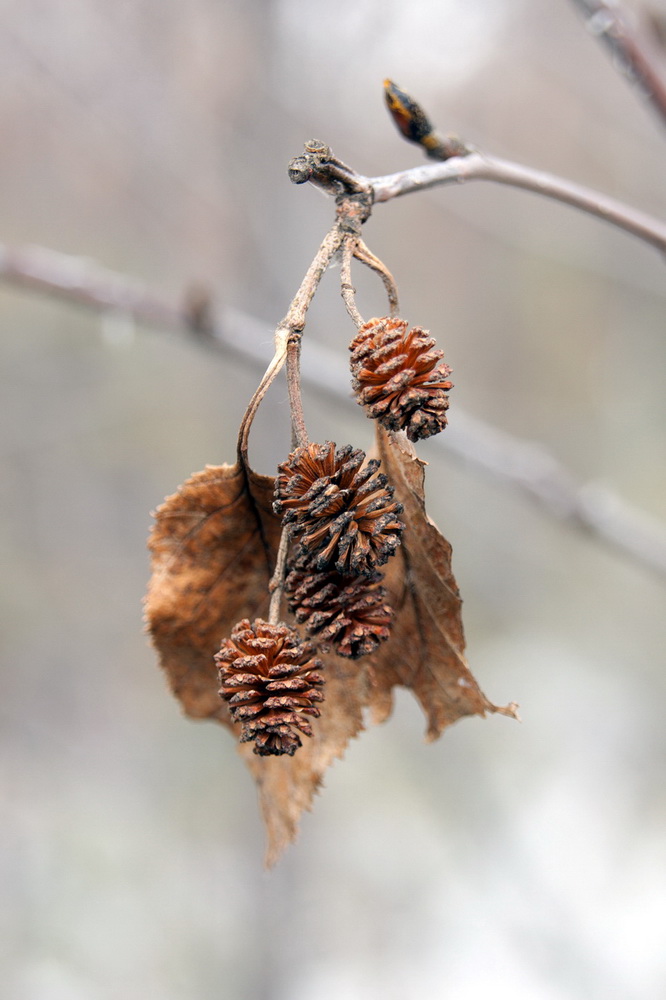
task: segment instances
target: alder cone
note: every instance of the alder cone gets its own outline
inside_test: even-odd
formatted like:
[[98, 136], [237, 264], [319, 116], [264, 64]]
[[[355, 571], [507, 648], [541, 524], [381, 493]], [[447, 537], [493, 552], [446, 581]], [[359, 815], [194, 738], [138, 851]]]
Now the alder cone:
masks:
[[255, 742], [254, 753], [263, 756], [293, 755], [302, 743], [297, 731], [311, 738], [313, 730], [305, 717], [318, 717], [320, 713], [316, 703], [323, 701], [322, 687], [324, 680], [319, 671], [323, 666], [322, 661], [315, 658], [313, 645], [303, 641], [295, 630], [283, 624], [270, 624], [258, 618], [253, 622], [245, 619], [233, 627], [231, 638], [224, 639], [215, 660], [219, 669], [220, 695], [228, 703], [233, 721], [241, 725], [240, 743]]
[[315, 570], [335, 569], [344, 576], [372, 575], [376, 566], [384, 564], [398, 547], [404, 526], [398, 515], [402, 512], [402, 505], [393, 499], [393, 490], [384, 474], [378, 472], [380, 462], [376, 458], [365, 463], [366, 453], [349, 445], [338, 448], [331, 441], [323, 444], [312, 443], [297, 449], [279, 467], [276, 481], [274, 509], [299, 541], [299, 555]]
[[452, 369], [442, 361], [443, 354], [427, 331], [419, 327], [408, 329], [408, 323], [402, 319], [385, 317], [373, 319], [360, 328], [350, 345], [351, 357], [352, 385], [360, 405], [364, 406], [369, 417], [376, 420], [389, 430], [404, 430], [411, 441], [429, 437], [439, 432], [447, 425], [448, 392], [454, 385], [447, 379]]
[[311, 572], [306, 568], [295, 567], [287, 576], [285, 586], [289, 609], [298, 623], [304, 625], [306, 633], [325, 651], [332, 647], [338, 655], [353, 659], [373, 653], [379, 644], [389, 638], [393, 612], [386, 602], [386, 590], [381, 584], [383, 577], [378, 571], [370, 577], [347, 578], [335, 572]]

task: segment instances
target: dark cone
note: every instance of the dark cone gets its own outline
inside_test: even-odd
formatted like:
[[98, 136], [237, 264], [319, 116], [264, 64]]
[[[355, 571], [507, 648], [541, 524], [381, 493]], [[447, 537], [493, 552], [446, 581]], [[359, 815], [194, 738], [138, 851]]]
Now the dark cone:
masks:
[[308, 642], [304, 642], [295, 630], [283, 624], [272, 625], [260, 619], [253, 622], [245, 619], [235, 625], [230, 639], [224, 639], [215, 660], [219, 670], [220, 696], [228, 702], [233, 721], [241, 725], [240, 742], [255, 742], [254, 753], [261, 755], [292, 755], [303, 744], [296, 730], [307, 736], [312, 736], [312, 730], [305, 716], [317, 717], [321, 714], [316, 704], [324, 699], [320, 689], [325, 681], [319, 672], [323, 665], [314, 655], [314, 647]]
[[408, 330], [408, 323], [402, 319], [385, 317], [371, 320], [362, 327], [350, 345], [351, 356], [352, 384], [359, 403], [365, 407], [367, 415], [391, 430], [405, 430], [409, 439], [413, 441], [436, 434], [446, 426], [447, 420], [446, 412], [449, 406], [448, 391], [454, 386], [447, 378], [452, 370], [442, 360], [443, 354], [427, 331], [417, 327]]
[[297, 567], [288, 574], [285, 587], [289, 609], [298, 623], [304, 625], [307, 634], [325, 651], [332, 647], [339, 655], [354, 659], [374, 652], [379, 643], [389, 638], [393, 614], [391, 607], [386, 603], [386, 590], [381, 584], [383, 574], [376, 572], [370, 577], [345, 578], [336, 572], [311, 572], [306, 568]]
[[377, 565], [383, 565], [397, 548], [404, 525], [398, 516], [402, 511], [402, 505], [393, 500], [393, 488], [388, 484], [386, 476], [378, 472], [379, 460], [370, 460], [363, 466], [366, 453], [349, 445], [337, 449], [333, 442], [297, 448], [279, 468], [276, 481], [274, 509], [299, 541], [299, 556], [306, 559], [311, 569], [320, 571], [334, 568], [344, 576], [371, 575]]

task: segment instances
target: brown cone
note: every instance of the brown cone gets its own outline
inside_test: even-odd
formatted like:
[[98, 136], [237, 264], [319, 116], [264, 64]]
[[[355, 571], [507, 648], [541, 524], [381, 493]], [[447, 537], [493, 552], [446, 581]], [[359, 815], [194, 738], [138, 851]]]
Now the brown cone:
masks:
[[276, 481], [274, 509], [299, 540], [299, 554], [315, 570], [335, 569], [344, 576], [371, 575], [377, 565], [383, 565], [397, 548], [404, 525], [398, 516], [402, 511], [402, 505], [393, 500], [393, 488], [388, 484], [386, 476], [378, 472], [379, 460], [370, 460], [364, 466], [365, 452], [348, 445], [337, 449], [333, 442], [297, 448], [279, 468]]
[[331, 647], [341, 656], [355, 659], [373, 652], [381, 642], [389, 639], [393, 613], [386, 601], [386, 590], [381, 584], [383, 574], [376, 572], [370, 577], [347, 578], [336, 572], [311, 572], [305, 567], [297, 566], [287, 575], [285, 587], [289, 609], [298, 623], [304, 625], [306, 633], [326, 652]]
[[323, 701], [322, 686], [324, 682], [319, 671], [324, 664], [314, 657], [314, 647], [308, 642], [304, 642], [295, 630], [283, 624], [272, 625], [260, 619], [253, 622], [245, 619], [234, 626], [230, 639], [224, 639], [215, 660], [219, 670], [220, 696], [228, 702], [233, 721], [241, 724], [240, 742], [255, 742], [254, 753], [261, 755], [292, 755], [302, 743], [297, 731], [312, 737], [312, 730], [305, 716], [317, 717], [321, 714], [315, 703]]
[[350, 344], [351, 357], [352, 383], [358, 402], [365, 407], [367, 415], [391, 430], [405, 430], [411, 442], [440, 432], [447, 424], [448, 392], [453, 386], [447, 378], [451, 371], [450, 367], [442, 361], [443, 353], [428, 332], [419, 327], [408, 330], [408, 323], [402, 319], [385, 317], [371, 320], [359, 329], [357, 336]]

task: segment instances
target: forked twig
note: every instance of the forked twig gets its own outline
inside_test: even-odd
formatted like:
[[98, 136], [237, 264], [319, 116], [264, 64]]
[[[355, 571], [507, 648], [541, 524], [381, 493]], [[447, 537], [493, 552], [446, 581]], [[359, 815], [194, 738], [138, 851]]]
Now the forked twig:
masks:
[[285, 317], [278, 325], [275, 332], [275, 354], [248, 406], [240, 425], [238, 440], [238, 455], [243, 464], [247, 465], [248, 438], [252, 423], [258, 409], [270, 386], [281, 370], [286, 360], [290, 359], [289, 397], [292, 408], [292, 426], [295, 437], [306, 442], [307, 438], [300, 399], [300, 389], [295, 389], [299, 384], [299, 367], [300, 342], [308, 309], [323, 275], [342, 243], [344, 236], [340, 223], [336, 222], [326, 235], [306, 273]]
[[385, 286], [387, 293], [389, 304], [389, 312], [391, 316], [397, 316], [399, 309], [399, 304], [397, 287], [394, 279], [391, 273], [383, 262], [371, 252], [364, 242], [359, 237], [354, 253], [354, 257], [380, 275]]
[[352, 282], [351, 273], [351, 259], [355, 256], [359, 238], [351, 235], [345, 241], [343, 245], [340, 266], [340, 281], [341, 293], [345, 306], [350, 317], [358, 329], [363, 326], [365, 321], [358, 310], [355, 299], [355, 289]]

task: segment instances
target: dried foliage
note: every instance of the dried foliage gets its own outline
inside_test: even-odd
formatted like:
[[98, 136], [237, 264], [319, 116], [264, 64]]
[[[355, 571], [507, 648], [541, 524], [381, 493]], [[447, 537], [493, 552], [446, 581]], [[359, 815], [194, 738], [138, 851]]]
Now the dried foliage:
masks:
[[[146, 603], [147, 624], [172, 688], [189, 716], [215, 719], [235, 731], [240, 751], [256, 780], [268, 838], [268, 864], [296, 837], [300, 815], [309, 807], [327, 768], [363, 728], [365, 716], [379, 723], [391, 713], [393, 688], [399, 684], [413, 691], [426, 716], [429, 740], [461, 716], [491, 712], [515, 713], [514, 705], [498, 709], [484, 695], [466, 665], [460, 599], [451, 569], [451, 548], [425, 513], [423, 466], [408, 441], [428, 436], [445, 427], [449, 370], [428, 332], [397, 319], [398, 293], [389, 270], [365, 245], [359, 234], [372, 209], [371, 190], [325, 146], [313, 140], [294, 168], [296, 183], [310, 180], [336, 196], [336, 222], [323, 241], [275, 335], [275, 354], [248, 405], [240, 426], [235, 466], [210, 467], [192, 477], [158, 509], [150, 543], [153, 571]], [[307, 310], [322, 276], [339, 253], [342, 298], [359, 332], [352, 343], [352, 369], [359, 398], [377, 425], [379, 458], [368, 458], [360, 448], [309, 442], [300, 392], [300, 346]], [[256, 475], [248, 465], [248, 440], [255, 414], [270, 386], [285, 363], [294, 447], [274, 478]], [[353, 258], [379, 273], [386, 288], [391, 315], [365, 324], [356, 306], [349, 270]]]
[[390, 712], [392, 687], [397, 684], [411, 689], [420, 703], [428, 722], [427, 737], [435, 739], [445, 727], [463, 716], [496, 712], [515, 716], [515, 705], [500, 709], [487, 700], [470, 671], [464, 656], [465, 645], [459, 592], [451, 567], [451, 546], [426, 514], [424, 492], [424, 464], [404, 437], [377, 426], [378, 447], [382, 463], [403, 506], [407, 527], [400, 550], [386, 571], [385, 582], [396, 617], [392, 638], [370, 659], [375, 689], [372, 706], [376, 713], [376, 721], [382, 721]]
[[[257, 757], [250, 742], [239, 747], [258, 784], [262, 811], [268, 832], [268, 863], [274, 862], [283, 848], [296, 836], [300, 814], [309, 807], [327, 768], [363, 727], [363, 712], [368, 709], [374, 722], [384, 721], [390, 713], [395, 684], [411, 688], [426, 714], [428, 738], [435, 738], [444, 727], [462, 716], [497, 711], [513, 714], [513, 707], [498, 709], [484, 696], [465, 663], [459, 594], [450, 567], [450, 547], [424, 512], [423, 466], [403, 436], [379, 431], [380, 455], [405, 511], [407, 526], [397, 556], [390, 562], [385, 582], [395, 614], [392, 636], [369, 655], [357, 661], [323, 652], [326, 701], [312, 727], [313, 734], [292, 757]], [[268, 584], [273, 567], [280, 530], [279, 518], [271, 511], [273, 481], [236, 466], [210, 467], [192, 477], [158, 509], [150, 544], [154, 568], [146, 605], [148, 625], [173, 690], [189, 716], [213, 718], [241, 733], [218, 694], [219, 684], [214, 655], [239, 619], [257, 617], [266, 613]]]
[[152, 556], [152, 574], [145, 605], [147, 624], [174, 693], [181, 701], [187, 715], [197, 718], [216, 718], [223, 722], [230, 722], [227, 706], [219, 699], [217, 670], [213, 658], [221, 642], [239, 620], [268, 614], [268, 586], [280, 538], [280, 526], [272, 511], [273, 478], [259, 476], [238, 464], [208, 467], [193, 476], [157, 510], [155, 524], [148, 543]]

